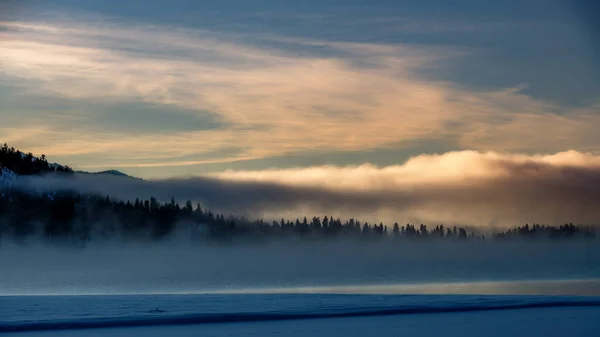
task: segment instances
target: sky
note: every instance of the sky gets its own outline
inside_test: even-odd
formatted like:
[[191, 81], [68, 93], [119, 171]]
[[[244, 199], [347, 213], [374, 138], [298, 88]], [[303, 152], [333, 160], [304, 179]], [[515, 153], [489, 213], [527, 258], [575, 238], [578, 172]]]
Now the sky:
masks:
[[10, 145], [86, 171], [117, 169], [144, 178], [162, 178], [235, 170], [253, 171], [277, 168], [284, 169], [329, 165], [339, 167], [367, 164], [385, 166], [405, 163], [412, 156], [468, 150], [503, 153], [550, 154], [571, 150], [594, 154], [598, 150], [600, 118], [600, 46], [593, 11], [598, 6], [591, 1], [531, 0], [490, 3], [472, 0], [446, 1], [357, 0], [285, 1], [263, 0], [150, 1], [10, 0], [0, 3], [0, 139]]

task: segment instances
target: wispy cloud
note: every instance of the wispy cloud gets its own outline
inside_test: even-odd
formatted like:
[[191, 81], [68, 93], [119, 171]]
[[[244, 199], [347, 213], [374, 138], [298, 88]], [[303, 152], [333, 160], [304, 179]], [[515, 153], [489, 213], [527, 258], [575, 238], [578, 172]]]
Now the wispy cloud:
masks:
[[[187, 109], [200, 115], [209, 112], [218, 115], [228, 128], [177, 131], [157, 138], [151, 134], [133, 135], [124, 132], [93, 132], [76, 130], [77, 122], [66, 123], [64, 128], [22, 124], [0, 126], [4, 138], [15, 143], [27, 135], [35, 134], [27, 144], [31, 150], [59, 156], [100, 153], [120, 159], [108, 163], [122, 166], [151, 165], [189, 165], [207, 162], [203, 159], [172, 162], [172, 158], [215, 151], [244, 144], [244, 151], [232, 156], [208, 159], [212, 162], [261, 158], [303, 151], [354, 151], [405, 146], [413, 139], [437, 139], [454, 142], [457, 148], [510, 151], [554, 151], [571, 149], [592, 150], [597, 142], [596, 126], [600, 125], [597, 106], [576, 110], [534, 99], [513, 88], [497, 91], [472, 92], [452, 83], [428, 79], [419, 71], [442, 66], [448, 57], [456, 57], [465, 52], [452, 48], [338, 42], [226, 34], [210, 31], [139, 25], [88, 23], [39, 23], [10, 21], [0, 23], [2, 62], [0, 79], [25, 81], [29, 93], [57, 96], [76, 101], [128, 102], [135, 101]], [[158, 153], [156, 163], [142, 163], [126, 159], [133, 152], [150, 156], [157, 148], [168, 149]], [[261, 39], [284, 41], [295, 48], [276, 47], [260, 43]], [[308, 50], [304, 53], [293, 52], [308, 46], [320, 46], [322, 53]], [[69, 137], [69, 142], [54, 142], [60, 132]], [[74, 165], [91, 165], [75, 160]], [[536, 132], [542, 126], [545, 132]]]
[[600, 156], [572, 151], [546, 155], [523, 155], [488, 152], [461, 151], [435, 155], [419, 155], [400, 165], [381, 167], [366, 165], [351, 167], [335, 167], [331, 166], [282, 170], [239, 172], [231, 171], [200, 177], [163, 180], [141, 181], [125, 178], [78, 176], [74, 178], [22, 178], [19, 182], [22, 188], [44, 189], [69, 188], [81, 191], [107, 194], [126, 199], [155, 196], [163, 200], [174, 197], [182, 201], [188, 199], [200, 202], [218, 211], [271, 218], [308, 216], [318, 214], [360, 218], [369, 221], [410, 221], [481, 226], [511, 226], [518, 223], [533, 222], [560, 224], [567, 222], [595, 223], [600, 215], [597, 205], [600, 201]]

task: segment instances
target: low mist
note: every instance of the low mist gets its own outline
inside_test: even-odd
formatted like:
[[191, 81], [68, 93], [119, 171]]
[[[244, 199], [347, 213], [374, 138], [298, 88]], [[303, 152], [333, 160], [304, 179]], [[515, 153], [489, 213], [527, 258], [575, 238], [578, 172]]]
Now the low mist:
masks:
[[[415, 289], [405, 288], [399, 291], [425, 291], [427, 284], [464, 283], [463, 292], [484, 291], [470, 284], [476, 282], [600, 279], [600, 246], [594, 241], [544, 242], [401, 242], [394, 241], [362, 242], [341, 240], [333, 242], [288, 241], [257, 244], [210, 244], [192, 245], [174, 241], [161, 243], [131, 244], [93, 244], [82, 250], [39, 244], [20, 246], [5, 244], [0, 251], [0, 295], [31, 294], [106, 294], [129, 293], [178, 293], [260, 291], [266, 289], [310, 289], [327, 292], [337, 288], [352, 291], [352, 287], [377, 286], [384, 291], [386, 286], [402, 284], [421, 284]], [[429, 292], [444, 292], [452, 289], [447, 287], [429, 288]]]

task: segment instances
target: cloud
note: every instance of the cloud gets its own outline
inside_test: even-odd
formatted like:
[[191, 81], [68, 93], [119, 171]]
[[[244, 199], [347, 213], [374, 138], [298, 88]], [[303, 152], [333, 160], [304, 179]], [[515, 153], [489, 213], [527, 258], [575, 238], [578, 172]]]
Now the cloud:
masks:
[[[559, 151], [571, 148], [590, 150], [597, 142], [595, 127], [600, 124], [596, 106], [576, 110], [541, 101], [525, 95], [517, 88], [495, 91], [471, 92], [452, 83], [425, 79], [420, 70], [442, 67], [446, 59], [459, 56], [469, 51], [446, 47], [387, 44], [354, 43], [225, 33], [160, 26], [91, 22], [85, 25], [75, 22], [51, 23], [6, 21], [0, 23], [4, 30], [0, 32], [3, 67], [0, 71], [0, 81], [24, 81], [28, 94], [52, 95], [83, 102], [89, 101], [116, 104], [134, 101], [183, 109], [202, 116], [209, 112], [230, 127], [216, 130], [206, 129], [173, 131], [156, 140], [151, 133], [134, 136], [126, 131], [98, 132], [77, 131], [69, 122], [63, 128], [38, 125], [35, 138], [30, 138], [26, 144], [30, 150], [53, 156], [72, 156], [72, 166], [102, 166], [101, 160], [91, 163], [76, 156], [96, 153], [109, 165], [125, 167], [152, 165], [188, 165], [206, 163], [201, 155], [244, 144], [244, 151], [233, 156], [210, 158], [210, 162], [256, 159], [308, 151], [357, 151], [408, 146], [414, 139], [436, 139], [454, 143], [456, 148], [508, 151]], [[9, 133], [8, 141], [20, 140], [14, 130], [26, 131], [31, 125], [19, 124], [0, 127], [3, 135]], [[157, 148], [164, 149], [151, 164], [126, 158], [133, 152], [149, 157]], [[175, 157], [198, 155], [196, 160], [177, 161]], [[68, 143], [54, 141], [59, 133], [70, 139]], [[529, 132], [541, 125], [553, 132]], [[285, 42], [289, 47], [271, 45], [263, 41]], [[314, 46], [331, 53], [314, 52]], [[552, 133], [571, 135], [561, 138]]]
[[596, 223], [600, 213], [597, 206], [600, 200], [600, 156], [572, 151], [546, 155], [505, 154], [492, 152], [461, 151], [435, 155], [422, 155], [414, 157], [400, 165], [381, 167], [367, 164], [353, 167], [336, 167], [330, 166], [281, 170], [245, 171], [229, 171], [205, 176], [164, 180], [138, 181], [124, 178], [78, 176], [72, 179], [45, 177], [21, 178], [20, 185], [24, 188], [41, 189], [58, 187], [105, 194], [127, 199], [155, 196], [166, 201], [172, 196], [181, 201], [188, 199], [199, 202], [220, 212], [240, 214], [270, 218], [322, 215], [353, 217], [369, 221], [425, 222], [431, 224], [457, 224], [479, 226], [511, 226], [528, 222], [559, 224], [569, 222]]

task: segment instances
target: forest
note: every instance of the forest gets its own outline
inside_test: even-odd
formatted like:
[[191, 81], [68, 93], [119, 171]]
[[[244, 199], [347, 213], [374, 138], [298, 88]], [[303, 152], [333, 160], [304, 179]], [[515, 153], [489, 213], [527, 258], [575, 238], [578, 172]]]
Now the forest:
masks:
[[[281, 239], [288, 237], [311, 239], [351, 238], [365, 240], [385, 239], [394, 240], [441, 240], [468, 241], [492, 240], [499, 241], [517, 239], [543, 239], [560, 240], [576, 238], [596, 238], [597, 226], [571, 223], [559, 225], [526, 224], [506, 230], [483, 234], [475, 229], [457, 225], [391, 224], [345, 219], [329, 215], [267, 221], [263, 219], [251, 219], [218, 213], [187, 200], [182, 206], [172, 198], [170, 202], [161, 202], [154, 198], [147, 200], [118, 200], [109, 196], [89, 195], [67, 191], [50, 191], [43, 193], [33, 193], [16, 189], [6, 183], [0, 185], [0, 239], [23, 243], [29, 238], [40, 238], [55, 242], [67, 242], [83, 246], [92, 241], [116, 239], [131, 240], [162, 240], [176, 233], [195, 241], [207, 241], [225, 242], [247, 240]], [[0, 174], [33, 175], [55, 174], [68, 175], [78, 174], [68, 166], [49, 163], [44, 155], [37, 157], [30, 153], [24, 153], [5, 144], [0, 149]]]

